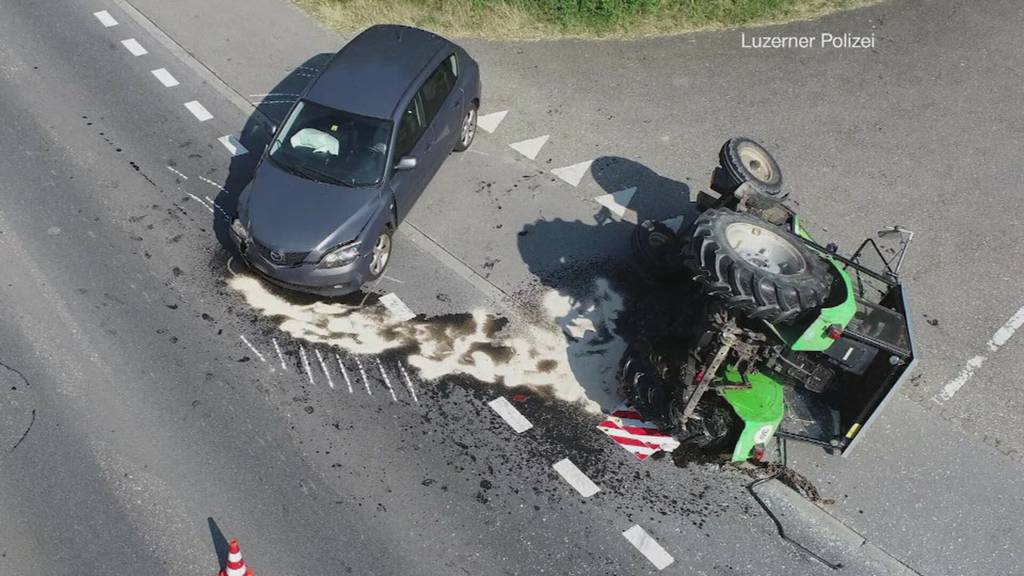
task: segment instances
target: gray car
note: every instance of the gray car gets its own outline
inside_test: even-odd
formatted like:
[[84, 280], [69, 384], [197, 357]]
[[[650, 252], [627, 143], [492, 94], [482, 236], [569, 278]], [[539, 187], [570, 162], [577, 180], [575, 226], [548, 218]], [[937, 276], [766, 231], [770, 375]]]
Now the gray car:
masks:
[[239, 197], [238, 216], [231, 224], [231, 234], [245, 261], [266, 279], [287, 289], [329, 296], [348, 294], [382, 275], [392, 255], [393, 234], [451, 151], [466, 151], [474, 138], [481, 93], [478, 65], [462, 48], [432, 33], [410, 27], [383, 25], [368, 28], [341, 49], [301, 94], [260, 159], [252, 180]]

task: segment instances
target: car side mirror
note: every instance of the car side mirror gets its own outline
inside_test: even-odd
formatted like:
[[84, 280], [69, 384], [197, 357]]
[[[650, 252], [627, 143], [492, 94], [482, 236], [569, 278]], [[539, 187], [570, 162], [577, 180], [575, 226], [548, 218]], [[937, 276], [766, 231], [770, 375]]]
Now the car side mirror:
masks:
[[416, 167], [417, 163], [417, 158], [410, 156], [403, 156], [393, 168], [397, 171], [403, 171], [410, 170]]

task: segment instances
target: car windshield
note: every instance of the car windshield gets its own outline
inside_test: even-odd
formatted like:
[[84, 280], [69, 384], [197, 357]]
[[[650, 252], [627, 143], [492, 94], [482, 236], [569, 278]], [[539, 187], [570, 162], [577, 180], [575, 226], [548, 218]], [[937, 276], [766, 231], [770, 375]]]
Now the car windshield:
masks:
[[367, 186], [379, 183], [384, 173], [391, 122], [384, 120], [360, 116], [333, 109], [304, 99], [297, 104], [271, 144], [269, 156], [279, 167], [307, 179], [346, 186]]

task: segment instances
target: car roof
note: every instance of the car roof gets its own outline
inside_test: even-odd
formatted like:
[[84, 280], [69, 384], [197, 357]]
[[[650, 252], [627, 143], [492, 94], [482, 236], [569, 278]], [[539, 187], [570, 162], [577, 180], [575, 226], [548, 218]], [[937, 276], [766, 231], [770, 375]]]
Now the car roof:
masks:
[[396, 107], [408, 89], [441, 48], [452, 45], [447, 40], [425, 30], [397, 25], [378, 25], [367, 29], [352, 40], [335, 55], [307, 94], [307, 98], [320, 104], [363, 116], [390, 119]]

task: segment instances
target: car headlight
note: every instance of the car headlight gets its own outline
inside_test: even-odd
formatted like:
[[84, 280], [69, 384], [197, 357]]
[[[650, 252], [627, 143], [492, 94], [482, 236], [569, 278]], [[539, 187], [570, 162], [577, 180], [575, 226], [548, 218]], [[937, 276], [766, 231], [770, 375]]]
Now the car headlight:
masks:
[[241, 219], [235, 218], [231, 224], [231, 228], [235, 235], [244, 240], [248, 240], [248, 232], [246, 228]]
[[319, 263], [319, 267], [326, 268], [340, 267], [350, 264], [358, 259], [360, 255], [358, 250], [360, 242], [354, 242], [335, 249], [329, 252], [322, 257]]

